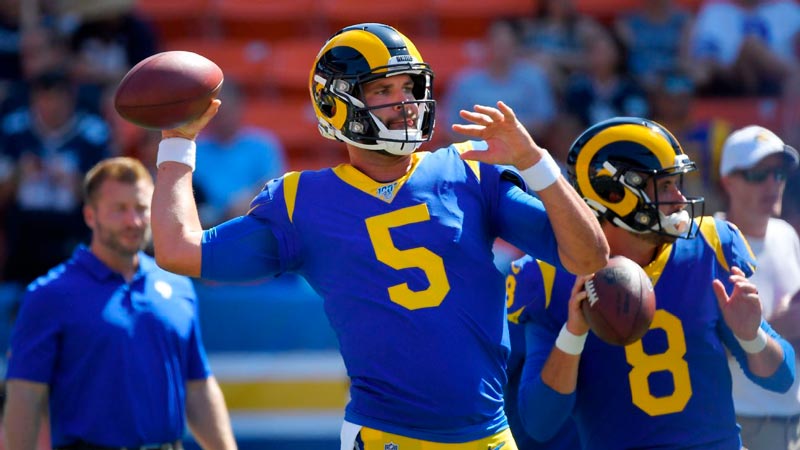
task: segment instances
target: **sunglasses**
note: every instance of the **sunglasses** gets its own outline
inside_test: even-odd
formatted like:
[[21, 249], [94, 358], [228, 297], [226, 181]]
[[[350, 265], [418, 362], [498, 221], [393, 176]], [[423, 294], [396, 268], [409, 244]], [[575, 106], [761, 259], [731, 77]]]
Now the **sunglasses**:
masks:
[[772, 168], [768, 169], [757, 169], [741, 170], [737, 172], [747, 183], [763, 183], [767, 178], [771, 176], [778, 182], [786, 181], [789, 172], [784, 168]]

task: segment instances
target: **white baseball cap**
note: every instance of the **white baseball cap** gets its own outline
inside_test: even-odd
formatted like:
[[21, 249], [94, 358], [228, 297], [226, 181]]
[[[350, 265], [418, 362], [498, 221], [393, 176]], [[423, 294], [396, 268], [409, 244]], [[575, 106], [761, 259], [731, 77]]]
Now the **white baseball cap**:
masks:
[[783, 154], [788, 166], [792, 169], [797, 168], [800, 158], [796, 149], [786, 144], [773, 132], [761, 126], [751, 125], [735, 131], [728, 136], [723, 145], [720, 166], [720, 176], [726, 176], [736, 170], [750, 169], [766, 157], [775, 153]]

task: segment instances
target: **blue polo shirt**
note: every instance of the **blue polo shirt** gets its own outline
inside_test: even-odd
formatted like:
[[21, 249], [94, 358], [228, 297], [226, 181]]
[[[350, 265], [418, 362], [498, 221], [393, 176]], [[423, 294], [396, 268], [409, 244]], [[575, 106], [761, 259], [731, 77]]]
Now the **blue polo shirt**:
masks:
[[12, 332], [7, 379], [19, 379], [48, 384], [52, 445], [57, 448], [81, 440], [97, 445], [122, 447], [174, 441], [184, 434], [185, 383], [189, 380], [204, 379], [211, 375], [201, 338], [195, 292], [190, 279], [161, 270], [150, 256], [140, 252], [140, 266], [130, 284], [100, 261], [85, 247], [79, 247], [69, 259], [29, 285]]

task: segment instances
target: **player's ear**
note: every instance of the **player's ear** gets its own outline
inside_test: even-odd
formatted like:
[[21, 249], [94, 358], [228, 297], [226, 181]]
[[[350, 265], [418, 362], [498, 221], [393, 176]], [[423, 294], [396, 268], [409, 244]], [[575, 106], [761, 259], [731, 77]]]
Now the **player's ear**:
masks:
[[82, 210], [84, 221], [90, 229], [94, 230], [94, 226], [96, 218], [96, 213], [95, 209], [91, 204], [87, 202], [88, 203], [84, 203]]

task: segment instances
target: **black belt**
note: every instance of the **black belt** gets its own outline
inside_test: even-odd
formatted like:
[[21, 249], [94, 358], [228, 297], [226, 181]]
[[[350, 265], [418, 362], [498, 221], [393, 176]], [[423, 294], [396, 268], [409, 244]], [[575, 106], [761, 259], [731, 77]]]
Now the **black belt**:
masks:
[[55, 450], [183, 450], [183, 446], [181, 441], [159, 444], [150, 444], [139, 446], [117, 447], [100, 446], [84, 442], [80, 442], [56, 448]]

